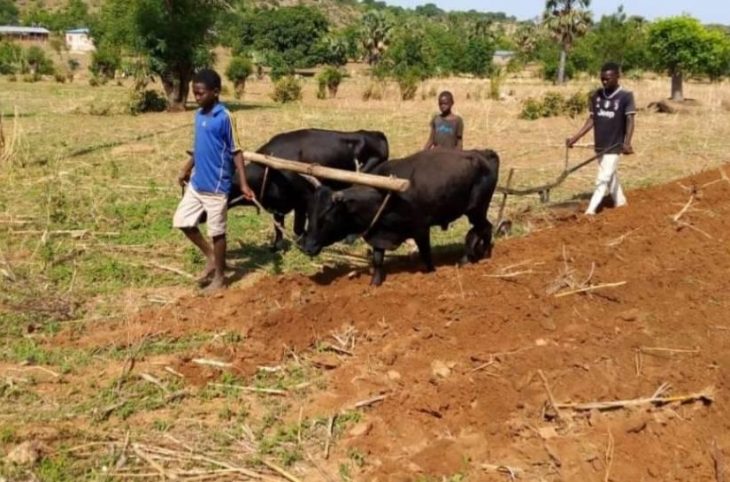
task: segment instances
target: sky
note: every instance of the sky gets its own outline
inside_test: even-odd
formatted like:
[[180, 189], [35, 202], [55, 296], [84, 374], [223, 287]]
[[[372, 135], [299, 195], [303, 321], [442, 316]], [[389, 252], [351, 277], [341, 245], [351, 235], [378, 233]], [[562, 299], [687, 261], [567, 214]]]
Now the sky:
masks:
[[[730, 1], [724, 0], [592, 0], [590, 8], [594, 13], [594, 18], [598, 19], [601, 15], [615, 12], [619, 5], [623, 4], [625, 12], [629, 15], [638, 15], [651, 20], [657, 18], [678, 15], [687, 13], [697, 18], [704, 23], [717, 23], [730, 25]], [[445, 10], [470, 10], [504, 12], [521, 20], [526, 20], [534, 18], [540, 15], [545, 5], [545, 0], [385, 0], [387, 4], [408, 7], [413, 7], [429, 3], [433, 3]]]

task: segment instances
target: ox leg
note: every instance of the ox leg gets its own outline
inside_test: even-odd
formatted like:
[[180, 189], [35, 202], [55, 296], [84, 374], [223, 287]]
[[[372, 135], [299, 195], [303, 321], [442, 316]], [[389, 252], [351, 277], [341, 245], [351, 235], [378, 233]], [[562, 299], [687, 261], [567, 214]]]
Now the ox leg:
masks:
[[462, 263], [470, 262], [475, 263], [484, 257], [491, 258], [492, 242], [492, 225], [488, 220], [484, 212], [480, 214], [476, 213], [469, 213], [468, 217], [473, 227], [466, 235], [465, 244], [465, 255], [462, 259]]
[[294, 227], [293, 225], [294, 232], [297, 237], [301, 237], [305, 232], [306, 218], [306, 210], [301, 208], [297, 208], [294, 212]]
[[279, 226], [284, 226], [285, 215], [279, 214], [274, 214], [274, 220], [279, 225], [274, 226], [275, 233], [275, 237], [274, 242], [271, 248], [272, 252], [283, 251], [285, 248], [285, 243], [283, 237], [283, 233]]
[[432, 259], [431, 253], [430, 236], [430, 232], [427, 231], [426, 233], [415, 237], [414, 239], [418, 248], [419, 255], [425, 267], [426, 272], [431, 272], [435, 271]]
[[371, 286], [380, 286], [385, 279], [386, 275], [383, 267], [384, 259], [384, 250], [379, 248], [373, 248], [373, 275], [371, 281]]

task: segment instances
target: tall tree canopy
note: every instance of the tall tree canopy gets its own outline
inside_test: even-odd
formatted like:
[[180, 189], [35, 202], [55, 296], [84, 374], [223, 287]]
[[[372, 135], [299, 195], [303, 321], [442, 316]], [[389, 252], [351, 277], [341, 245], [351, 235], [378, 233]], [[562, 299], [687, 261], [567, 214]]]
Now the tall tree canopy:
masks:
[[566, 59], [576, 40], [587, 33], [591, 23], [591, 14], [589, 10], [590, 0], [547, 0], [546, 7], [543, 17], [543, 23], [560, 45], [560, 58], [557, 79], [557, 83], [561, 84], [565, 82], [565, 71]]

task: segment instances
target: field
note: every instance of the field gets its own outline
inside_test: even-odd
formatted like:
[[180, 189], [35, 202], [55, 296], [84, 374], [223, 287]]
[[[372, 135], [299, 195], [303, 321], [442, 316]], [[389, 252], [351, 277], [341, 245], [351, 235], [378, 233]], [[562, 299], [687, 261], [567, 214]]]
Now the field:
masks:
[[[508, 480], [626, 481], [722, 480], [723, 456], [730, 446], [727, 388], [728, 297], [730, 188], [727, 149], [730, 132], [730, 85], [689, 83], [685, 93], [695, 100], [676, 114], [658, 114], [642, 108], [667, 96], [669, 79], [624, 80], [639, 105], [634, 156], [624, 157], [620, 171], [631, 205], [587, 220], [577, 214], [595, 172], [582, 169], [552, 194], [553, 207], [539, 204], [536, 197], [509, 198], [506, 215], [514, 222], [512, 235], [496, 242], [493, 259], [460, 269], [454, 266], [467, 225], [458, 222], [448, 232], [435, 231], [437, 273], [421, 274], [404, 249], [388, 257], [389, 279], [381, 289], [369, 289], [364, 245], [338, 246], [312, 261], [293, 249], [283, 254], [269, 253], [270, 219], [245, 208], [232, 211], [229, 243], [232, 287], [213, 298], [197, 294], [190, 277], [202, 267], [202, 259], [169, 224], [181, 190], [173, 183], [190, 142], [192, 113], [124, 115], [125, 86], [10, 82], [0, 78], [0, 108], [5, 145], [0, 165], [0, 450], [0, 480], [343, 480], [501, 481]], [[344, 82], [336, 99], [316, 100], [314, 80], [305, 80], [304, 101], [279, 107], [270, 100], [271, 85], [267, 79], [250, 81], [243, 101], [223, 96], [236, 116], [243, 144], [252, 150], [276, 133], [302, 127], [384, 130], [396, 158], [422, 147], [439, 90], [451, 89], [466, 126], [465, 147], [492, 147], [502, 156], [502, 174], [515, 167], [515, 184], [526, 187], [554, 179], [565, 165], [564, 139], [580, 127], [583, 118], [518, 119], [522, 99], [554, 90], [569, 95], [592, 87], [590, 79], [557, 88], [531, 78], [506, 78], [501, 102], [488, 99], [489, 81], [450, 79], [428, 80], [414, 101], [400, 102], [396, 85], [387, 86], [383, 100], [361, 100], [369, 81], [356, 73]], [[613, 410], [583, 410], [570, 404], [640, 399], [654, 395], [687, 402], [623, 404]], [[569, 160], [572, 164], [590, 156], [589, 149], [574, 149]]]

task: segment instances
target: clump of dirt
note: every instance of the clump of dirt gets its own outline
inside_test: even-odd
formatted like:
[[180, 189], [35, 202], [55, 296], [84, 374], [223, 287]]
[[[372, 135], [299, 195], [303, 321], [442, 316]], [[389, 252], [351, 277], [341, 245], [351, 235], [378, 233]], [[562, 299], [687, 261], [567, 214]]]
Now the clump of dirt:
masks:
[[[145, 311], [130, 322], [94, 327], [85, 333], [59, 335], [57, 343], [99, 347], [132, 344], [157, 333], [178, 339], [208, 331], [240, 334], [239, 342], [203, 348], [180, 357], [178, 370], [190, 378], [189, 383], [204, 383], [206, 374], [190, 366], [192, 357], [210, 356], [233, 364], [233, 369], [245, 373], [324, 342], [333, 343], [345, 329], [353, 339], [328, 373], [326, 390], [313, 392], [305, 412], [325, 414], [350, 409], [358, 402], [384, 396], [362, 408], [368, 429], [345, 435], [332, 450], [344, 457], [354, 449], [365, 460], [356, 480], [413, 480], [420, 476], [442, 476], [465, 472], [477, 480], [505, 480], [511, 470], [526, 480], [715, 480], [714, 455], [730, 448], [730, 412], [728, 398], [730, 281], [730, 184], [727, 166], [672, 183], [631, 192], [628, 207], [606, 210], [595, 217], [561, 216], [528, 237], [499, 241], [490, 260], [462, 268], [442, 264], [434, 274], [422, 274], [391, 265], [388, 281], [378, 290], [368, 286], [369, 276], [273, 276], [243, 289], [232, 288], [218, 297], [187, 297], [161, 309]], [[663, 383], [670, 383], [668, 395], [685, 395], [714, 387], [714, 403], [658, 404], [645, 403], [609, 411], [561, 409], [557, 414], [550, 403], [626, 400], [652, 396]]]

